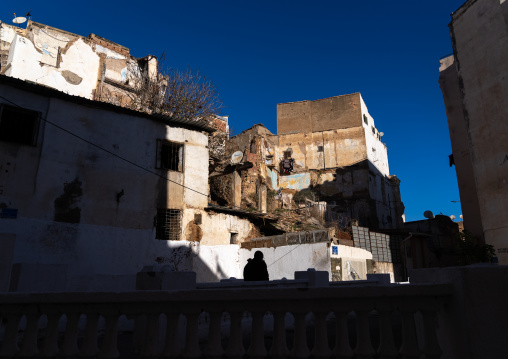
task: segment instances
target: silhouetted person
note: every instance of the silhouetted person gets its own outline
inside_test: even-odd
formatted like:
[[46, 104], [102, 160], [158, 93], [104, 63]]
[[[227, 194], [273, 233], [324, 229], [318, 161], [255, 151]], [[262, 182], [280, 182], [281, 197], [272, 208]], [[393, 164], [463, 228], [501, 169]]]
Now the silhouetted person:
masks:
[[245, 265], [243, 273], [244, 281], [268, 281], [269, 277], [267, 269], [267, 265], [263, 259], [263, 253], [260, 251], [256, 251], [253, 260], [249, 258], [247, 264]]

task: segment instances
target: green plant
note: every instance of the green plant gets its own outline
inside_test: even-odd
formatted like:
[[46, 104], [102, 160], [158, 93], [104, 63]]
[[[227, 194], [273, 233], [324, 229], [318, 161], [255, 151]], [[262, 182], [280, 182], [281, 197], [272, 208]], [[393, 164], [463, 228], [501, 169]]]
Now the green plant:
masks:
[[293, 199], [295, 202], [304, 201], [305, 199], [309, 199], [310, 200], [315, 201], [316, 199], [315, 193], [313, 192], [309, 189], [305, 189], [295, 193]]
[[458, 262], [459, 265], [466, 265], [478, 263], [482, 262], [486, 263], [490, 263], [495, 255], [495, 250], [492, 245], [484, 244], [477, 238], [472, 235], [470, 231], [465, 230], [458, 233], [456, 238], [456, 242], [458, 247], [458, 253], [459, 257]]

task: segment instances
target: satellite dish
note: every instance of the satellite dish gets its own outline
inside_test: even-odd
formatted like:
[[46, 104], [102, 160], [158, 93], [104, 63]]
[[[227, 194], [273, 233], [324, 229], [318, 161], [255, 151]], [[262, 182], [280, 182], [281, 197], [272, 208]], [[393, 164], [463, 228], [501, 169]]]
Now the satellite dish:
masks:
[[381, 137], [384, 136], [384, 132], [379, 132], [379, 134]]
[[455, 220], [456, 217], [453, 215], [451, 215], [450, 218], [452, 221]]
[[432, 212], [428, 210], [426, 211], [425, 211], [423, 215], [425, 216], [423, 217], [430, 219], [434, 218], [434, 216]]
[[232, 154], [231, 159], [231, 163], [234, 164], [239, 164], [243, 157], [243, 152], [241, 151], [236, 151], [236, 152]]
[[462, 214], [459, 216], [462, 221], [463, 219], [463, 215]]
[[18, 25], [23, 23], [27, 21], [26, 17], [16, 17], [13, 19], [13, 23], [18, 24]]

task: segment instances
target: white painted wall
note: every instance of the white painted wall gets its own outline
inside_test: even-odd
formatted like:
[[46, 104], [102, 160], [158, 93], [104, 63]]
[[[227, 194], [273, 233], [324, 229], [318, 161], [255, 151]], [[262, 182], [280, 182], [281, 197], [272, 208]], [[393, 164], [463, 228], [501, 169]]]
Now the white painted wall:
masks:
[[[364, 128], [365, 134], [365, 138], [367, 150], [367, 156], [370, 161], [383, 175], [388, 176], [389, 174], [389, 169], [387, 152], [387, 148], [385, 144], [378, 137], [379, 132], [375, 125], [373, 117], [369, 113], [366, 105], [362, 97], [360, 96], [361, 100], [362, 114], [362, 123]], [[363, 120], [363, 115], [367, 116], [368, 124], [365, 124]], [[372, 132], [372, 126], [375, 130], [375, 133]]]
[[[54, 265], [68, 265], [66, 289], [94, 289], [94, 277], [102, 278], [98, 284], [102, 289], [107, 282], [117, 280], [112, 276], [133, 276], [145, 266], [171, 261], [173, 248], [186, 245], [185, 241], [164, 241], [155, 239], [154, 218], [156, 214], [160, 186], [168, 186], [166, 181], [90, 145], [41, 120], [37, 147], [0, 141], [0, 166], [4, 169], [0, 174], [0, 205], [19, 210], [17, 219], [0, 219], [0, 233], [14, 234], [16, 238], [12, 262]], [[208, 158], [206, 133], [169, 126], [144, 117], [104, 110], [96, 107], [75, 104], [63, 99], [49, 98], [0, 83], [0, 95], [22, 107], [38, 111], [51, 122], [113, 153], [150, 170], [166, 175], [165, 171], [155, 170], [157, 138], [184, 143], [188, 166], [181, 175], [186, 186], [197, 189], [206, 195], [185, 195], [177, 208], [183, 209], [182, 233], [193, 216], [187, 216], [186, 212], [202, 211], [207, 202], [208, 184], [207, 180]], [[80, 222], [72, 223], [54, 222], [55, 202], [64, 192], [64, 184], [72, 182], [77, 177], [81, 183], [82, 195], [78, 196], [75, 206], [81, 209]], [[246, 224], [240, 221], [231, 227], [239, 229]], [[122, 189], [125, 193], [118, 201], [116, 196]]]
[[[8, 68], [5, 74], [9, 76], [38, 83], [54, 88], [72, 95], [79, 96], [91, 99], [93, 89], [95, 89], [97, 82], [99, 66], [99, 57], [88, 44], [79, 38], [69, 47], [65, 53], [61, 53], [61, 58], [60, 67], [41, 65], [45, 54], [38, 51], [32, 42], [27, 38], [19, 35], [15, 35], [10, 48], [8, 59]], [[70, 84], [62, 75], [62, 71], [71, 71], [82, 79], [81, 83], [77, 84]]]
[[305, 271], [309, 268], [313, 268], [319, 271], [327, 271], [331, 281], [330, 266], [330, 252], [328, 247], [328, 243], [322, 242], [321, 243], [305, 244], [266, 248], [257, 248], [250, 250], [244, 249], [240, 249], [240, 264], [243, 278], [243, 267], [247, 262], [247, 258], [253, 258], [255, 252], [258, 250], [263, 253], [265, 262], [267, 263], [270, 280], [280, 279], [285, 278], [290, 279], [294, 279], [294, 271]]

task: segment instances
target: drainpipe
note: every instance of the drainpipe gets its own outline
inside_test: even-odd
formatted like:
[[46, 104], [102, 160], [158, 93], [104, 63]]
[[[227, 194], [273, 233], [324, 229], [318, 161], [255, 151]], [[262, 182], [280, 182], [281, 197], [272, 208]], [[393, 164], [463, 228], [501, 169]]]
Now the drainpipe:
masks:
[[408, 282], [409, 280], [407, 264], [407, 256], [406, 245], [406, 241], [410, 239], [413, 235], [412, 232], [409, 232], [409, 236], [403, 239], [402, 242], [404, 253], [405, 271], [407, 279], [408, 277]]

